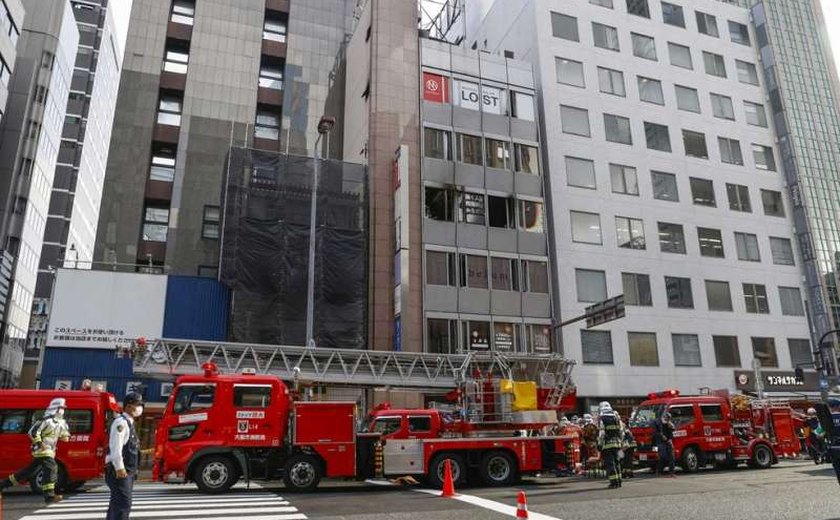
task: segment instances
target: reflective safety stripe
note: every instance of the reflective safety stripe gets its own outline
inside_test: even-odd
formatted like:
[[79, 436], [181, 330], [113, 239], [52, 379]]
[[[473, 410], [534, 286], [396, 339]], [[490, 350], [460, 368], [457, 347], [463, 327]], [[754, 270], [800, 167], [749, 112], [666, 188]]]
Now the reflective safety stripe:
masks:
[[53, 483], [48, 483], [41, 486], [41, 490], [47, 492], [45, 491], [50, 491], [54, 490], [55, 486], [55, 484]]
[[13, 486], [18, 484], [19, 483], [15, 477], [14, 474], [10, 474], [8, 478], [10, 482]]

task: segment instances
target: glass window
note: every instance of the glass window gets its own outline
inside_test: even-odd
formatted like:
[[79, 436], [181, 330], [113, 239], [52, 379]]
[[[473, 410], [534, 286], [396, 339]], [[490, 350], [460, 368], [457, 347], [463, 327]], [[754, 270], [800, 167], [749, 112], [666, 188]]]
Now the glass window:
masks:
[[742, 283], [747, 313], [760, 314], [769, 314], [769, 306], [765, 286], [760, 284]]
[[563, 14], [554, 12], [551, 12], [551, 19], [553, 36], [555, 37], [578, 42], [579, 38], [577, 18]]
[[424, 417], [420, 416], [414, 416], [412, 417], [408, 417], [408, 429], [409, 433], [422, 432], [427, 432], [431, 431], [431, 417], [427, 416]]
[[661, 151], [670, 153], [672, 151], [670, 140], [669, 131], [667, 126], [648, 122], [645, 122], [644, 125], [647, 147], [649, 149]]
[[631, 14], [647, 18], [650, 18], [650, 12], [648, 4], [648, 0], [626, 0], [627, 10], [628, 14]]
[[726, 164], [743, 165], [743, 157], [741, 152], [740, 143], [738, 140], [721, 137], [718, 137], [718, 141], [721, 157], [721, 161]]
[[616, 216], [615, 218], [617, 247], [622, 248], [642, 250], [646, 249], [643, 221], [640, 219]]
[[675, 366], [692, 366], [697, 367], [702, 366], [699, 339], [696, 334], [672, 334], [672, 342]]
[[749, 46], [751, 45], [749, 31], [747, 26], [730, 20], [728, 21], [728, 25], [731, 41], [744, 45]]
[[176, 414], [182, 414], [197, 410], [203, 410], [212, 407], [215, 395], [215, 385], [211, 384], [203, 385], [190, 385], [177, 386], [177, 391], [173, 406], [173, 412]]
[[283, 68], [269, 65], [261, 65], [258, 85], [260, 87], [275, 90], [282, 90], [283, 86]]
[[730, 210], [745, 212], [751, 212], [751, 205], [748, 187], [743, 185], [739, 185], [727, 183], [727, 192]]
[[704, 134], [699, 132], [684, 130], [682, 132], [685, 151], [686, 156], [704, 159], [708, 159], [708, 151]]
[[795, 265], [794, 257], [790, 239], [775, 237], [770, 237], [770, 243], [773, 263], [777, 265]]
[[575, 211], [570, 212], [572, 231], [572, 238], [574, 242], [602, 245], [602, 239], [600, 221], [600, 216], [596, 213], [581, 212]]
[[735, 60], [738, 76], [738, 80], [743, 83], [754, 85], [759, 85], [759, 80], [756, 66], [752, 63], [746, 62], [739, 60]]
[[606, 68], [602, 67], [598, 67], [598, 74], [600, 91], [606, 93], [624, 97], [626, 96], [625, 86], [623, 74], [621, 71]]
[[565, 133], [589, 137], [590, 135], [590, 128], [588, 116], [588, 111], [584, 109], [568, 106], [560, 105], [561, 115], [562, 131]]
[[639, 195], [637, 175], [636, 168], [628, 166], [610, 163], [609, 168], [611, 180], [612, 192], [630, 195]]
[[448, 131], [425, 127], [424, 130], [424, 153], [425, 157], [444, 160], [451, 160], [450, 143], [450, 135]]
[[392, 434], [399, 431], [402, 427], [402, 417], [384, 417], [380, 416], [375, 419], [372, 430], [374, 432], [379, 433], [384, 436]]
[[464, 343], [469, 350], [474, 350], [485, 351], [490, 349], [490, 323], [488, 322], [470, 320], [470, 321], [463, 321]]
[[760, 253], [756, 234], [735, 232], [735, 240], [738, 259], [744, 261], [749, 261], [760, 262]]
[[0, 434], [21, 434], [26, 433], [27, 418], [29, 414], [29, 410], [13, 410], [7, 409], [0, 412]]
[[145, 212], [142, 240], [156, 242], [166, 242], [168, 231], [169, 209], [161, 207], [146, 207]]
[[483, 289], [488, 289], [488, 274], [487, 257], [483, 256], [473, 255], [461, 254], [460, 285], [464, 287]]
[[606, 140], [612, 142], [630, 145], [632, 145], [632, 138], [631, 127], [629, 118], [610, 114], [604, 114], [604, 120]]
[[594, 164], [591, 160], [568, 156], [566, 156], [565, 160], [567, 179], [567, 185], [592, 189], [596, 189], [596, 180]]
[[628, 332], [628, 339], [630, 359], [631, 366], [659, 366], [656, 333]]
[[786, 316], [805, 316], [804, 306], [803, 305], [800, 289], [795, 287], [779, 287], [782, 314]]
[[727, 77], [724, 59], [721, 55], [705, 51], [703, 51], [705, 70], [707, 74], [725, 78]]
[[678, 406], [671, 406], [669, 409], [672, 419], [675, 428], [679, 428], [695, 421], [696, 417], [694, 409], [692, 405], [682, 405]]
[[540, 233], [544, 233], [544, 217], [543, 204], [539, 202], [527, 200], [518, 200], [519, 216], [519, 229], [530, 232]]
[[605, 272], [601, 271], [584, 269], [575, 269], [576, 278], [577, 296], [578, 302], [594, 303], [603, 301], [607, 299], [607, 289]]
[[713, 184], [712, 180], [691, 177], [689, 180], [694, 204], [703, 206], [716, 207], [716, 201]]
[[626, 305], [645, 306], [652, 306], [652, 297], [649, 276], [646, 274], [632, 273], [622, 273], [623, 292]]
[[557, 82], [563, 84], [584, 88], [585, 86], [585, 81], [583, 65], [581, 62], [556, 56], [555, 61]]
[[430, 285], [456, 286], [456, 276], [455, 253], [451, 252], [435, 251], [426, 251], [426, 283]]
[[741, 364], [737, 336], [712, 336], [717, 367], [741, 367]]
[[515, 291], [519, 290], [519, 259], [496, 257], [491, 257], [491, 267], [492, 289], [496, 290]]
[[515, 228], [515, 202], [513, 198], [488, 195], [488, 203], [489, 225], [491, 227], [507, 229], [511, 229]]
[[683, 8], [678, 5], [666, 2], [661, 3], [662, 8], [663, 22], [669, 25], [685, 28], [685, 21]]
[[619, 52], [619, 42], [617, 28], [598, 23], [592, 21], [592, 26], [594, 45], [601, 48], [614, 51]]
[[454, 219], [455, 195], [454, 191], [449, 189], [430, 187], [425, 187], [425, 217], [435, 220], [452, 222]]
[[768, 125], [766, 113], [763, 105], [756, 103], [744, 101], [744, 104], [747, 123], [754, 126], [767, 127]]
[[613, 0], [589, 0], [590, 5], [591, 4], [600, 6], [605, 7], [612, 9], [613, 7]]
[[188, 0], [173, 0], [172, 9], [170, 16], [170, 21], [187, 25], [193, 25], [194, 21], [195, 7], [194, 1]]
[[246, 386], [234, 385], [234, 406], [240, 408], [266, 408], [270, 406], [272, 390], [271, 386]]
[[640, 101], [661, 105], [665, 105], [661, 81], [654, 79], [638, 76], [637, 79]]
[[463, 134], [456, 134], [457, 154], [457, 160], [463, 163], [478, 165], [483, 165], [482, 137], [478, 136]]
[[458, 345], [457, 320], [451, 319], [435, 319], [429, 318], [427, 321], [427, 348], [429, 353], [440, 353], [445, 354], [456, 353], [458, 350]]
[[489, 138], [485, 140], [486, 149], [485, 147], [486, 155], [485, 159], [487, 167], [507, 170], [511, 169], [510, 149], [510, 143], [506, 141], [502, 141]]
[[545, 353], [551, 351], [551, 327], [548, 325], [530, 324], [526, 324], [526, 328], [527, 352]]
[[175, 173], [175, 154], [174, 150], [166, 148], [157, 148], [153, 153], [151, 163], [149, 176], [150, 180], [168, 182], [173, 182]]
[[717, 25], [716, 18], [712, 15], [707, 14], [696, 10], [696, 17], [698, 29], [700, 33], [715, 37], [719, 37], [718, 27]]
[[167, 43], [167, 47], [165, 53], [163, 68], [163, 71], [180, 74], [186, 74], [188, 69], [188, 50], [173, 43]]
[[701, 256], [720, 258], [725, 258], [721, 234], [720, 230], [710, 228], [698, 227], [698, 239]]
[[519, 172], [539, 175], [540, 171], [539, 164], [539, 157], [538, 148], [518, 143], [514, 143], [515, 153], [515, 170]]
[[718, 118], [731, 120], [735, 120], [735, 114], [732, 99], [729, 97], [718, 94], [712, 93], [710, 95], [713, 111], [713, 115]]
[[758, 169], [772, 171], [776, 171], [776, 164], [772, 148], [762, 145], [752, 144], [752, 149], [755, 166]]
[[631, 33], [631, 38], [634, 56], [654, 61], [658, 61], [654, 38], [636, 33]]
[[493, 338], [495, 350], [499, 351], [516, 352], [520, 351], [519, 325], [512, 323], [496, 322], [493, 324], [494, 336]]
[[681, 85], [674, 85], [674, 89], [677, 95], [677, 108], [690, 112], [700, 113], [700, 99], [697, 95], [697, 90], [689, 87], [684, 87]]
[[686, 46], [670, 42], [668, 44], [670, 61], [671, 65], [691, 70], [693, 70], [693, 65], [690, 48]]
[[658, 200], [664, 200], [674, 202], [678, 202], [679, 200], [676, 178], [674, 174], [653, 171], [651, 172], [653, 192], [654, 198]]
[[710, 422], [723, 421], [724, 419], [723, 413], [721, 405], [715, 404], [702, 404], [698, 406], [700, 406], [701, 414], [703, 418], [704, 422]]
[[598, 364], [613, 365], [613, 357], [611, 337], [610, 331], [588, 330], [581, 330], [581, 339], [582, 359], [584, 364]]
[[777, 368], [778, 366], [778, 359], [776, 351], [775, 342], [774, 338], [764, 337], [751, 337], [754, 357], [760, 361], [762, 367]]
[[203, 210], [202, 233], [202, 238], [213, 239], [218, 239], [220, 236], [220, 210], [219, 206], [209, 206], [205, 205]]
[[264, 23], [263, 38], [265, 40], [269, 40], [279, 42], [286, 42], [287, 25], [285, 20], [277, 17], [266, 16]]
[[279, 138], [280, 119], [278, 114], [262, 111], [258, 111], [256, 116], [255, 131], [254, 133], [255, 137], [265, 139], [278, 140]]
[[761, 189], [761, 196], [764, 209], [764, 214], [770, 216], [785, 217], [785, 213], [782, 198], [781, 192]]
[[181, 112], [182, 102], [180, 97], [169, 94], [161, 94], [159, 101], [157, 116], [157, 123], [160, 124], [175, 126], [179, 126], [181, 121]]
[[524, 260], [523, 263], [524, 274], [528, 284], [527, 292], [548, 294], [549, 290], [548, 269], [547, 262], [532, 260]]
[[790, 339], [789, 337], [788, 342], [792, 365], [794, 368], [801, 367], [812, 367], [814, 362], [809, 340], [805, 339]]
[[[511, 105], [511, 115], [515, 118], [528, 121], [535, 121], [535, 111], [534, 98], [532, 95], [515, 91], [510, 91]], [[484, 87], [485, 91], [490, 87]]]
[[665, 276], [665, 282], [667, 299], [669, 308], [686, 309], [694, 309], [693, 298], [690, 278], [670, 277]]
[[720, 281], [706, 280], [705, 283], [708, 307], [709, 311], [719, 311], [732, 312], [733, 310], [729, 283], [725, 281]]
[[669, 223], [658, 222], [658, 232], [660, 243], [660, 247], [662, 252], [681, 254], [686, 254], [685, 240], [682, 225]]

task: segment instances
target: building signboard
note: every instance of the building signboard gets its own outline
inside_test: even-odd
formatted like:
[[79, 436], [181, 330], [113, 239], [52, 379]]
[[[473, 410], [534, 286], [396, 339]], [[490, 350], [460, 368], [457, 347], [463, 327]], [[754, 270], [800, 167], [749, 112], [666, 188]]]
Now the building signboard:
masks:
[[449, 103], [449, 79], [440, 75], [427, 72], [423, 72], [423, 100], [435, 103]]

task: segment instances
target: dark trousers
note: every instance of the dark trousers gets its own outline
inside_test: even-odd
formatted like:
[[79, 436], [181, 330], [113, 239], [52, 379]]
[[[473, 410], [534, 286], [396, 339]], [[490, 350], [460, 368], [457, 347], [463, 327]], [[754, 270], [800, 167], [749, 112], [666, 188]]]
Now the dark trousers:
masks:
[[671, 475], [675, 474], [675, 460], [673, 446], [673, 442], [669, 441], [668, 442], [662, 443], [658, 445], [658, 473], [662, 474], [666, 465], [669, 466], [669, 471]]
[[49, 500], [55, 496], [55, 489], [58, 473], [57, 463], [53, 457], [35, 457], [29, 465], [10, 476], [3, 483], [3, 487], [10, 485], [14, 485], [24, 481], [30, 481], [37, 476], [39, 471], [42, 473], [41, 481], [41, 490], [44, 495], [45, 499]]
[[604, 460], [605, 466], [609, 481], [611, 485], [617, 485], [621, 483], [621, 465], [618, 454], [619, 450], [618, 448], [605, 448], [602, 452]]
[[837, 478], [839, 484], [840, 482], [840, 446], [834, 446], [829, 449], [833, 467]]
[[634, 466], [635, 448], [631, 447], [629, 448], [625, 448], [624, 453], [624, 457], [622, 461], [622, 475], [626, 477], [632, 477], [634, 473], [633, 464]]
[[106, 483], [110, 490], [110, 498], [109, 505], [106, 516], [106, 520], [128, 520], [132, 504], [132, 498], [134, 481], [135, 475], [130, 471], [128, 476], [122, 479], [117, 478], [116, 472], [111, 464], [106, 465]]

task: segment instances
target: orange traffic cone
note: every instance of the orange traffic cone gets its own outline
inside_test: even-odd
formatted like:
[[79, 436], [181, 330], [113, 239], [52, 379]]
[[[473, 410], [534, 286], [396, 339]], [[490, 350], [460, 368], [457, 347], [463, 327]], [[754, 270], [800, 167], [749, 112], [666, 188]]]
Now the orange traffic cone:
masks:
[[454, 485], [452, 474], [450, 458], [444, 461], [444, 479], [442, 492], [440, 496], [443, 497], [453, 497], [456, 495]]
[[521, 519], [528, 519], [527, 501], [524, 491], [519, 491], [518, 495], [517, 502], [516, 518]]

